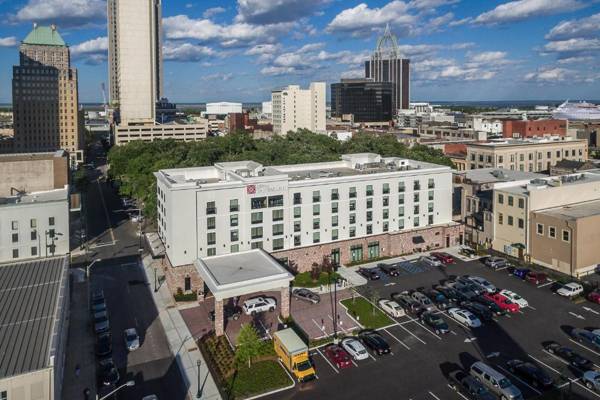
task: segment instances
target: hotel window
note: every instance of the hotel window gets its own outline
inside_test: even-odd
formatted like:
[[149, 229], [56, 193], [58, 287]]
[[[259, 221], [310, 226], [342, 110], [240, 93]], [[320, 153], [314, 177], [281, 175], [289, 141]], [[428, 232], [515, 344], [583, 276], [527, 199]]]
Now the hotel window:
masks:
[[418, 227], [419, 225], [419, 218], [420, 217], [416, 216], [414, 218], [414, 227]]
[[570, 240], [570, 232], [567, 230], [562, 230], [562, 240], [566, 242], [569, 242]]
[[383, 206], [385, 207], [389, 206], [389, 198], [388, 196], [384, 196], [383, 199]]
[[520, 154], [519, 157], [519, 159], [522, 163], [524, 160], [524, 154]]
[[275, 221], [279, 221], [283, 220], [284, 216], [284, 212], [283, 209], [272, 210], [272, 220]]
[[30, 222], [30, 227], [32, 228], [36, 228], [37, 226], [37, 220], [35, 219], [31, 219]]
[[338, 213], [338, 204], [339, 203], [336, 202], [332, 203], [332, 211], [330, 211], [334, 214]]
[[400, 209], [399, 210], [398, 215], [399, 217], [403, 217], [405, 215], [405, 211], [403, 206], [402, 206], [398, 208]]
[[230, 212], [235, 212], [239, 211], [239, 207], [238, 200], [236, 199], [231, 199], [230, 202]]
[[16, 230], [18, 230], [18, 221], [12, 221], [11, 223], [11, 227], [13, 231]]
[[338, 217], [339, 216], [335, 215], [333, 216], [332, 217], [332, 226], [334, 227], [338, 226]]
[[371, 209], [373, 205], [373, 201], [372, 198], [368, 198], [366, 203], [366, 207], [367, 209]]
[[12, 252], [12, 257], [14, 258], [18, 258], [19, 256], [19, 250], [17, 249], [13, 249]]
[[389, 222], [385, 221], [384, 221], [382, 225], [382, 231], [384, 232], [388, 232], [389, 230]]
[[332, 229], [331, 234], [331, 240], [337, 240], [339, 235], [338, 233], [338, 229]]
[[295, 235], [294, 238], [294, 246], [300, 246], [301, 244], [301, 236], [299, 235]]
[[320, 232], [314, 232], [313, 235], [313, 243], [319, 243], [320, 241]]
[[275, 224], [272, 229], [273, 235], [274, 236], [276, 236], [283, 235], [284, 231], [284, 225], [282, 224]]
[[313, 198], [313, 203], [320, 202], [320, 191], [313, 191], [312, 200]]
[[372, 230], [372, 226], [373, 225], [369, 224], [367, 225], [366, 226], [366, 234], [368, 234], [368, 235], [373, 233]]
[[212, 202], [207, 202], [206, 209], [206, 214], [209, 215], [216, 214], [216, 210], [215, 203], [214, 201]]
[[366, 196], [373, 196], [373, 186], [371, 185], [367, 185], [366, 188]]
[[539, 223], [537, 223], [536, 228], [536, 233], [539, 235], [544, 235], [544, 225]]
[[301, 193], [294, 193], [294, 198], [293, 202], [295, 205], [303, 203], [302, 202]]
[[503, 163], [503, 156], [501, 155], [499, 156], [498, 157], [498, 163], [501, 164]]
[[216, 233], [214, 232], [211, 232], [207, 233], [207, 243], [208, 245], [212, 245], [216, 243]]
[[261, 212], [255, 212], [251, 213], [251, 223], [254, 224], [262, 223], [263, 221], [263, 213]]
[[30, 240], [35, 241], [33, 240], [37, 240], [37, 232], [36, 230], [32, 230], [30, 233]]
[[53, 217], [49, 217], [49, 223], [48, 221], [49, 226], [54, 226], [55, 224], [55, 218]]
[[252, 242], [251, 245], [251, 249], [255, 249], [259, 248], [262, 249], [263, 247], [263, 242], [261, 241], [257, 241], [259, 242]]
[[355, 211], [356, 207], [356, 202], [355, 200], [351, 200], [349, 204], [349, 210], [351, 211]]
[[525, 228], [524, 227], [524, 220], [521, 218], [519, 218], [518, 221], [518, 227], [521, 229]]
[[508, 204], [509, 206], [513, 206], [514, 204], [514, 200], [513, 196], [508, 196]]
[[31, 256], [37, 256], [38, 252], [38, 251], [37, 247], [31, 247]]
[[208, 217], [207, 220], [207, 229], [215, 229], [216, 225], [216, 221], [215, 217]]
[[332, 189], [331, 192], [331, 200], [338, 200], [339, 198], [339, 196], [338, 189]]
[[429, 201], [433, 201], [434, 199], [434, 191], [429, 191], [428, 194], [428, 199]]
[[499, 204], [503, 204], [504, 202], [504, 195], [502, 194], [498, 194], [498, 202]]
[[388, 209], [384, 209], [382, 214], [383, 216], [383, 218], [384, 220], [389, 218], [389, 211]]
[[356, 228], [352, 226], [352, 227], [349, 228], [349, 237], [355, 237], [356, 235]]
[[279, 250], [283, 249], [284, 245], [284, 239], [282, 238], [278, 238], [273, 240], [273, 250]]
[[399, 182], [398, 187], [398, 192], [400, 193], [404, 193], [405, 191], [405, 183], [403, 182]]
[[382, 189], [382, 193], [385, 194], [389, 194], [390, 192], [390, 188], [388, 183], [384, 183]]
[[261, 227], [255, 227], [251, 228], [251, 238], [253, 239], [262, 238], [263, 236], [263, 228]]
[[434, 211], [434, 203], [428, 203], [428, 213], [433, 213]]
[[366, 215], [366, 219], [368, 222], [372, 221], [372, 211], [367, 211]]
[[313, 215], [319, 215], [320, 213], [320, 206], [319, 204], [315, 204], [314, 206], [313, 204]]
[[267, 198], [265, 197], [259, 197], [257, 198], [252, 198], [251, 201], [251, 209], [257, 209], [266, 208], [267, 206]]
[[356, 198], [356, 187], [351, 187], [349, 190], [349, 198]]
[[238, 216], [237, 214], [235, 215], [231, 215], [230, 218], [230, 226], [235, 227], [233, 226], [238, 226]]
[[522, 209], [524, 208], [524, 199], [522, 198], [518, 198], [518, 207]]
[[414, 181], [413, 184], [413, 190], [415, 190], [416, 191], [421, 189], [420, 182], [421, 181]]
[[508, 219], [508, 224], [509, 226], [513, 226], [514, 224], [514, 220], [513, 216], [510, 216], [509, 214]]
[[404, 198], [404, 194], [400, 194], [399, 197], [398, 205], [399, 204], [401, 205], [404, 204], [405, 200]]
[[12, 236], [12, 243], [17, 243], [19, 241], [18, 234], [19, 233], [13, 233]]
[[498, 213], [498, 223], [499, 225], [503, 225], [503, 215], [502, 213]]
[[239, 231], [237, 230], [234, 230], [230, 231], [230, 241], [232, 241], [234, 242], [239, 240]]
[[301, 221], [294, 221], [294, 232], [300, 232], [301, 230]]
[[313, 221], [313, 229], [320, 229], [320, 219], [318, 218], [314, 218]]
[[[428, 189], [434, 189], [435, 187], [435, 182], [433, 178], [429, 178], [428, 181]], [[491, 164], [491, 159], [487, 162], [490, 162]]]
[[434, 216], [432, 215], [428, 215], [428, 223], [429, 225], [433, 225], [434, 221]]
[[270, 196], [268, 199], [268, 206], [271, 207], [282, 207], [284, 204], [283, 199], [283, 195], [279, 195], [277, 196]]
[[414, 212], [412, 213], [416, 215], [420, 213], [419, 205], [415, 205], [414, 208]]
[[356, 214], [353, 213], [349, 215], [349, 223], [352, 224], [356, 223]]
[[239, 252], [239, 246], [238, 244], [234, 244], [230, 246], [230, 251], [231, 253], [235, 253]]

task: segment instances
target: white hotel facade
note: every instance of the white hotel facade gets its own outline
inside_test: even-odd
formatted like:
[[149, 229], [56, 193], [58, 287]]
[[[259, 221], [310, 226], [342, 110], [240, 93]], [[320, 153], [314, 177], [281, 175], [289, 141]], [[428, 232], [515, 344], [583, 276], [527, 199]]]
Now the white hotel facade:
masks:
[[342, 264], [388, 256], [393, 256], [455, 245], [462, 241], [462, 225], [452, 222], [452, 173], [449, 167], [411, 160], [365, 153], [344, 155], [340, 161], [266, 167], [252, 161], [218, 163], [210, 167], [162, 170], [155, 174], [157, 181], [158, 233], [164, 243], [168, 260], [172, 266], [190, 265], [198, 258], [227, 254], [260, 247], [283, 261], [293, 261], [300, 272], [310, 270], [313, 263], [320, 263], [325, 255]]

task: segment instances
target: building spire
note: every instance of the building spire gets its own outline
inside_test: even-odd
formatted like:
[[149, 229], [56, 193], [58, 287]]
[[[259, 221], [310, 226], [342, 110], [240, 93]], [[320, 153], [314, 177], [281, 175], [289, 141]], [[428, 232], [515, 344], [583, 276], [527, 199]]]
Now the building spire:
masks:
[[381, 55], [385, 53], [390, 57], [395, 58], [400, 57], [400, 52], [396, 36], [394, 35], [392, 31], [389, 23], [387, 23], [383, 34], [378, 40], [377, 44], [376, 53]]

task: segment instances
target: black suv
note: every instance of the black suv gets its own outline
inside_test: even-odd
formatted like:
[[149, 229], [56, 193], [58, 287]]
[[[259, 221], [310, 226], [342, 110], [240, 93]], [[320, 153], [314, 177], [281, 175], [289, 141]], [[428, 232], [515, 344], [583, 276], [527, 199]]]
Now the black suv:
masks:
[[373, 330], [364, 330], [358, 333], [359, 339], [369, 348], [377, 354], [380, 355], [389, 354], [391, 351], [389, 344], [385, 340], [380, 334]]
[[393, 277], [396, 277], [400, 275], [400, 271], [399, 268], [394, 265], [393, 265], [381, 263], [377, 265], [378, 268], [386, 274]]

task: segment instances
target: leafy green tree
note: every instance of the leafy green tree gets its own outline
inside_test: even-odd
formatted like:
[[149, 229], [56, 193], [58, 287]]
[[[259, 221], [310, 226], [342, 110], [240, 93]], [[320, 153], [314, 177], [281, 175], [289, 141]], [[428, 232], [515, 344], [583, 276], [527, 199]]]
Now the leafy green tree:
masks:
[[242, 324], [237, 341], [237, 349], [235, 354], [236, 360], [240, 363], [247, 363], [249, 368], [251, 365], [252, 359], [257, 357], [260, 353], [262, 346], [259, 336], [255, 328], [250, 324]]

